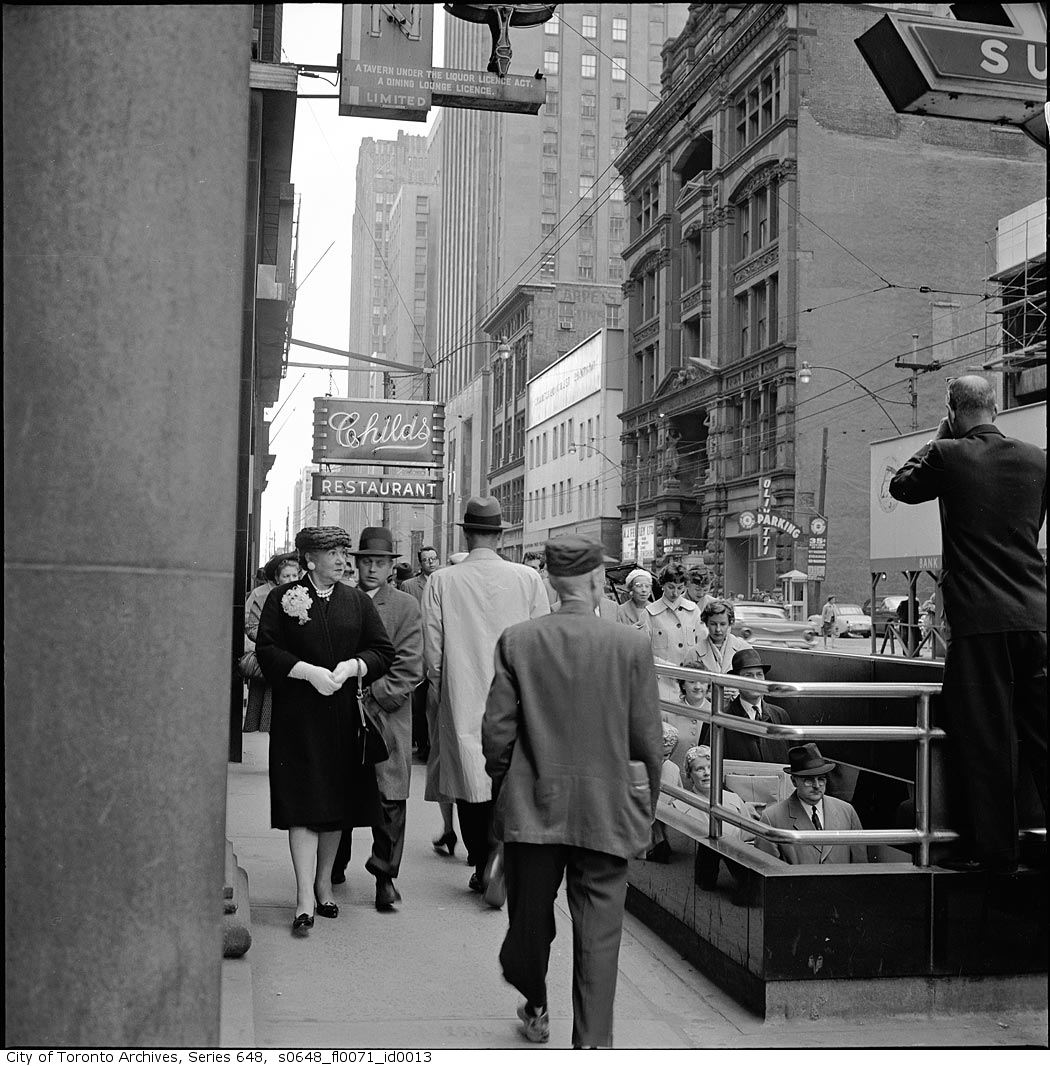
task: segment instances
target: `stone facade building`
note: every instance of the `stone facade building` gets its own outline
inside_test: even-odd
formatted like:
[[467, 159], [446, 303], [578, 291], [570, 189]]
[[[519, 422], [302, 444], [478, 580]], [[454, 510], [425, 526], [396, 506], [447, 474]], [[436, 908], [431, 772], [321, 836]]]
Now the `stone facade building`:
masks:
[[[1043, 154], [1017, 130], [894, 113], [853, 43], [891, 4], [693, 4], [684, 32], [665, 46], [661, 101], [653, 111], [628, 117], [626, 149], [615, 160], [625, 182], [630, 231], [625, 251], [627, 354], [623, 426], [625, 496], [620, 507], [625, 528], [634, 521], [637, 478], [642, 523], [652, 522], [658, 563], [665, 538], [681, 538], [683, 549], [704, 550], [726, 592], [774, 590], [785, 572], [805, 567], [807, 523], [822, 509], [829, 522], [826, 591], [860, 602], [868, 585], [868, 442], [907, 428], [910, 377], [892, 364], [942, 344], [947, 300], [955, 307], [981, 301], [986, 290], [986, 241], [998, 218], [1030, 202], [1045, 183]], [[914, 418], [919, 426], [937, 425], [947, 371], [918, 376]], [[953, 365], [980, 364], [981, 334], [962, 339]], [[754, 520], [759, 510], [781, 518], [779, 532]], [[809, 385], [796, 380], [803, 360], [813, 367]]]

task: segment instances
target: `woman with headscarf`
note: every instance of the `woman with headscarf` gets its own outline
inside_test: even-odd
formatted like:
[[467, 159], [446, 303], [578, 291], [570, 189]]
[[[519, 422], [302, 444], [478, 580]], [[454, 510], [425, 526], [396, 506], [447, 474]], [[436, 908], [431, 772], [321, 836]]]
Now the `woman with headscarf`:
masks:
[[[274, 588], [297, 580], [300, 572], [297, 552], [275, 554], [263, 567], [264, 583], [253, 590], [245, 604], [244, 624], [245, 634], [254, 647], [263, 605]], [[245, 717], [242, 731], [246, 733], [257, 731], [268, 732], [270, 727], [272, 694], [270, 687], [263, 678], [254, 677], [248, 679], [248, 697]]]
[[646, 570], [638, 568], [629, 573], [626, 579], [625, 585], [629, 595], [628, 600], [618, 606], [616, 620], [622, 624], [638, 625], [642, 622], [641, 614], [649, 600], [652, 591], [653, 581], [652, 575]]
[[394, 649], [369, 596], [340, 582], [345, 568], [344, 549], [352, 546], [350, 537], [341, 527], [305, 527], [295, 538], [305, 576], [292, 584], [272, 590], [263, 608], [255, 649], [262, 669], [273, 690], [269, 767], [272, 828], [287, 829], [297, 892], [293, 934], [306, 935], [314, 923], [314, 912], [328, 918], [338, 917], [338, 908], [332, 900], [331, 869], [344, 825], [371, 823], [378, 796], [374, 766], [363, 762], [357, 744], [357, 687], [380, 678], [394, 660]]

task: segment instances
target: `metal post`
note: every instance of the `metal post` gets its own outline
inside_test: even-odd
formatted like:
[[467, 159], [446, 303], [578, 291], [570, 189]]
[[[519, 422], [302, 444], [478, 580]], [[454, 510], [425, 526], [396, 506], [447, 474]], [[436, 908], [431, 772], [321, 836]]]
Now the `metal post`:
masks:
[[929, 840], [930, 742], [929, 732], [930, 724], [930, 708], [928, 695], [920, 695], [918, 699], [917, 716], [917, 726], [925, 731], [918, 741], [916, 761], [915, 812], [915, 828], [923, 834], [918, 846], [916, 866], [925, 867], [929, 866]]
[[[723, 727], [712, 722], [710, 737], [712, 784], [710, 795], [713, 802], [721, 803], [721, 790], [723, 755]], [[711, 696], [712, 714], [717, 715], [723, 713], [724, 693], [720, 683], [713, 683]], [[710, 839], [717, 839], [721, 833], [721, 822], [712, 815], [709, 818], [709, 828], [708, 835]]]
[[641, 567], [642, 561], [640, 542], [640, 484], [641, 448], [640, 431], [637, 431], [635, 437], [636, 443], [635, 470], [635, 534], [634, 539], [636, 564]]

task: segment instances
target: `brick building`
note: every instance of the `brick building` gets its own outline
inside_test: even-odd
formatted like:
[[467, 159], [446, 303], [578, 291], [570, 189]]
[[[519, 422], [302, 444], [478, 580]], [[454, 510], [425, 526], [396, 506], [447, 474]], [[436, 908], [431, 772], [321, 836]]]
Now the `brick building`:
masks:
[[[626, 148], [615, 161], [625, 181], [630, 228], [626, 249], [627, 361], [623, 423], [625, 498], [620, 508], [625, 526], [634, 519], [636, 475], [643, 522], [652, 522], [657, 555], [666, 536], [707, 552], [726, 591], [771, 590], [786, 571], [806, 567], [804, 535], [765, 534], [752, 518], [762, 505], [802, 532], [821, 507], [829, 522], [826, 591], [860, 602], [869, 579], [867, 514], [868, 442], [908, 427], [909, 375], [894, 367], [895, 358], [930, 357], [933, 346], [953, 342], [954, 366], [980, 365], [983, 331], [946, 338], [943, 325], [987, 292], [986, 242], [998, 218], [1029, 203], [1044, 188], [1044, 155], [1016, 129], [895, 114], [857, 51], [854, 40], [885, 12], [876, 4], [694, 4], [683, 33], [665, 46], [661, 102], [649, 114], [629, 116]], [[914, 416], [919, 426], [935, 425], [941, 415], [945, 373], [917, 375]], [[795, 376], [803, 360], [812, 365], [812, 380], [804, 386]]]

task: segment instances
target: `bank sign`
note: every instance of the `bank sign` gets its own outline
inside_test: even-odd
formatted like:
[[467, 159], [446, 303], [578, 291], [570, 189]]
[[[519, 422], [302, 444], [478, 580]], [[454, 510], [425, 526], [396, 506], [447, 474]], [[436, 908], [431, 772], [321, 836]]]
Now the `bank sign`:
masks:
[[1044, 5], [1035, 3], [996, 4], [1012, 23], [1006, 27], [937, 17], [895, 13], [887, 14], [855, 41], [860, 51], [895, 110], [899, 112], [1019, 126], [1040, 143], [1046, 146], [1047, 23]]
[[325, 396], [314, 398], [313, 462], [318, 463], [355, 466], [442, 467], [444, 459], [444, 406], [437, 403], [384, 400], [345, 399]]

